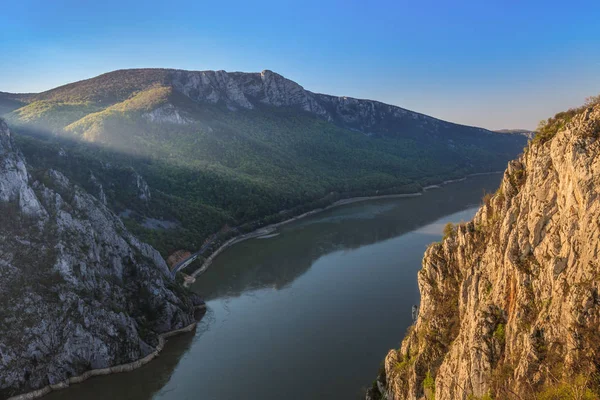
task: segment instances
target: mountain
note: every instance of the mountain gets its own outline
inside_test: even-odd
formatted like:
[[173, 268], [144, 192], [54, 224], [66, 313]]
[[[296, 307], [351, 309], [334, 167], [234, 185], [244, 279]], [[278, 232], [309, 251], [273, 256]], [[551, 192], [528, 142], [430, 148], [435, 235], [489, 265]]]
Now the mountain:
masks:
[[558, 114], [546, 122], [521, 157], [509, 163], [498, 191], [484, 198], [484, 204], [471, 222], [446, 227], [444, 240], [429, 247], [424, 256], [422, 269], [418, 275], [421, 302], [418, 320], [408, 331], [399, 350], [391, 350], [368, 398], [407, 399], [596, 399], [600, 397], [600, 299], [600, 268], [598, 253], [600, 246], [600, 103]]
[[14, 110], [19, 108], [27, 104], [23, 99], [29, 95], [12, 94], [10, 93], [0, 92], [0, 116], [7, 114]]
[[129, 233], [119, 218], [98, 200], [73, 183], [57, 170], [37, 171], [36, 175], [31, 175], [26, 161], [16, 146], [6, 124], [0, 119], [0, 305], [0, 399], [59, 383], [93, 369], [105, 368], [134, 361], [153, 353], [159, 341], [159, 334], [190, 325], [194, 322], [194, 306], [199, 301], [172, 278], [164, 261], [158, 252]]
[[[278, 74], [268, 70], [258, 73], [228, 73], [224, 71], [189, 71], [158, 69], [118, 70], [87, 80], [63, 86], [43, 93], [31, 95], [15, 95], [3, 94], [13, 101], [23, 101], [29, 104], [15, 113], [16, 120], [40, 125], [45, 130], [49, 124], [53, 129], [67, 126], [78, 121], [78, 125], [70, 126], [67, 130], [85, 132], [91, 124], [116, 111], [147, 111], [142, 116], [152, 121], [185, 124], [199, 122], [190, 114], [187, 119], [184, 114], [194, 111], [185, 108], [195, 104], [222, 104], [231, 110], [253, 110], [266, 105], [279, 108], [293, 108], [321, 118], [329, 122], [370, 135], [408, 136], [433, 135], [443, 135], [446, 140], [453, 135], [490, 134], [487, 130], [445, 122], [425, 115], [375, 101], [325, 95], [307, 91], [298, 84]], [[90, 118], [80, 122], [81, 116], [90, 114]], [[93, 114], [103, 110], [104, 114]]]
[[[524, 136], [493, 133], [483, 129], [455, 124], [379, 102], [313, 93], [274, 72], [248, 73], [217, 71], [188, 71], [161, 69], [137, 69], [116, 71], [37, 94], [0, 96], [13, 102], [14, 108], [4, 116], [19, 136], [17, 140], [34, 169], [56, 169], [106, 202], [107, 206], [120, 215], [130, 230], [158, 249], [165, 257], [178, 250], [195, 250], [215, 232], [245, 231], [349, 196], [415, 192], [428, 185], [474, 173], [500, 170], [521, 151], [526, 141]], [[140, 186], [147, 188], [147, 194], [140, 193]]]

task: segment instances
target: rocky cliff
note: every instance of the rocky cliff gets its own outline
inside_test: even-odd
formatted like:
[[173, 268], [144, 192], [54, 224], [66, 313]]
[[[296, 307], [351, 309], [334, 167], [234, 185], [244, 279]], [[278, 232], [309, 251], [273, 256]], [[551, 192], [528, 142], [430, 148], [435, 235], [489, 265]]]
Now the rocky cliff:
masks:
[[484, 199], [484, 204], [471, 222], [447, 229], [445, 240], [430, 246], [426, 252], [418, 279], [421, 296], [420, 314], [415, 325], [410, 328], [399, 350], [390, 351], [374, 387], [368, 393], [369, 398], [408, 399], [533, 399], [598, 399], [600, 356], [600, 265], [599, 261], [600, 227], [600, 105], [561, 113], [551, 120], [520, 158], [509, 163], [500, 187], [495, 194]]
[[156, 250], [133, 237], [124, 227], [122, 223], [102, 202], [71, 183], [57, 171], [49, 170], [34, 177], [29, 173], [24, 158], [16, 148], [6, 124], [0, 121], [0, 399], [59, 382], [88, 370], [107, 367], [139, 359], [154, 350], [160, 333], [184, 327], [193, 322], [194, 300], [170, 276], [167, 266]]
[[[462, 128], [473, 134], [492, 133], [484, 129], [463, 126], [439, 120], [429, 116], [394, 106], [375, 101], [359, 99], [344, 96], [340, 97], [315, 93], [304, 89], [301, 85], [270, 70], [265, 70], [259, 73], [250, 73], [218, 71], [200, 71], [162, 70], [162, 83], [172, 87], [194, 101], [202, 103], [224, 103], [231, 109], [254, 109], [263, 105], [296, 108], [342, 126], [360, 131], [366, 134], [397, 134], [408, 127], [421, 133], [438, 134], [450, 129]], [[136, 73], [135, 69], [126, 73]], [[177, 117], [178, 122], [183, 118]]]

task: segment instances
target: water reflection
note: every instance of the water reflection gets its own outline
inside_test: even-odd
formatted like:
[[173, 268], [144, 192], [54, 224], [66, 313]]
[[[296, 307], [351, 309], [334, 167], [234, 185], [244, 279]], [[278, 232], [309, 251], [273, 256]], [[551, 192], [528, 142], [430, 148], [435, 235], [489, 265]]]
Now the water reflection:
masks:
[[[265, 288], [282, 289], [307, 271], [315, 261], [325, 254], [346, 249], [352, 249], [393, 238], [419, 228], [444, 216], [475, 205], [486, 191], [493, 191], [498, 185], [500, 175], [473, 177], [464, 182], [449, 185], [430, 191], [419, 197], [388, 200], [379, 200], [353, 204], [324, 212], [315, 216], [283, 227], [279, 235], [266, 239], [255, 239], [239, 243], [218, 257], [209, 270], [198, 279], [192, 289], [209, 300], [224, 297], [235, 297], [245, 292]], [[438, 234], [441, 228], [427, 233]]]
[[95, 400], [120, 399], [149, 399], [169, 381], [175, 368], [192, 345], [196, 337], [195, 332], [190, 332], [169, 339], [167, 344], [158, 358], [140, 368], [133, 371], [106, 376], [94, 377], [81, 384], [72, 385], [69, 389], [50, 393], [43, 399], [52, 400], [78, 399]]
[[242, 242], [223, 253], [205, 273], [199, 277], [193, 289], [206, 296], [209, 311], [198, 326], [195, 336], [186, 335], [172, 339], [159, 358], [137, 371], [93, 379], [64, 391], [50, 395], [49, 399], [172, 399], [233, 400], [244, 399], [286, 400], [322, 398], [337, 399], [360, 398], [374, 377], [379, 364], [389, 349], [397, 347], [411, 320], [411, 306], [419, 301], [416, 277], [426, 245], [441, 237], [443, 223], [469, 219], [477, 209], [468, 207], [479, 202], [483, 190], [493, 191], [501, 178], [497, 175], [474, 178], [427, 193], [420, 197], [359, 203], [328, 211], [284, 227], [278, 236]]

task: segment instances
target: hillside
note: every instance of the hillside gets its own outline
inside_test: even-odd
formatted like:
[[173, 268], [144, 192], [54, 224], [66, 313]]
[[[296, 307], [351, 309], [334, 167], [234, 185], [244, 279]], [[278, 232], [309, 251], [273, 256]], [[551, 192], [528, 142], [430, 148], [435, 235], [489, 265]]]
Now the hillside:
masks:
[[7, 114], [14, 110], [24, 106], [27, 103], [22, 99], [27, 97], [27, 95], [22, 95], [0, 92], [0, 116]]
[[31, 175], [26, 161], [15, 145], [6, 124], [0, 119], [0, 304], [0, 399], [57, 384], [92, 369], [106, 368], [135, 361], [155, 351], [159, 334], [190, 325], [194, 322], [194, 305], [200, 300], [190, 295], [171, 276], [164, 261], [156, 250], [131, 235], [120, 220], [97, 199], [69, 181], [64, 175], [55, 170], [38, 171], [36, 176]]
[[[259, 73], [228, 73], [224, 71], [189, 71], [158, 69], [116, 71], [41, 93], [20, 97], [26, 104], [5, 114], [9, 123], [20, 135], [20, 145], [35, 169], [56, 168], [105, 201], [107, 205], [121, 216], [132, 231], [155, 246], [166, 256], [179, 249], [194, 250], [212, 233], [234, 225], [244, 230], [353, 195], [415, 192], [427, 185], [477, 172], [497, 171], [520, 152], [527, 139], [523, 136], [499, 134], [482, 129], [455, 124], [379, 102], [311, 93], [296, 83], [270, 71]], [[140, 187], [147, 187], [148, 193], [139, 195]]]
[[[447, 139], [454, 135], [464, 135], [480, 133], [491, 134], [488, 130], [450, 123], [418, 113], [375, 101], [325, 95], [307, 91], [298, 84], [276, 73], [266, 70], [260, 73], [228, 73], [224, 71], [190, 71], [159, 69], [137, 69], [133, 70], [121, 70], [101, 75], [95, 78], [66, 85], [39, 94], [21, 95], [20, 100], [29, 104], [11, 117], [22, 122], [37, 124], [43, 129], [46, 116], [51, 115], [62, 123], [63, 127], [81, 118], [76, 118], [80, 113], [89, 114], [129, 100], [136, 95], [147, 91], [151, 92], [158, 87], [167, 87], [180, 94], [181, 106], [193, 104], [224, 104], [231, 110], [241, 109], [252, 110], [264, 105], [280, 108], [295, 108], [341, 126], [368, 134], [397, 136], [442, 135]], [[156, 101], [153, 110], [162, 105], [170, 107], [169, 98], [153, 99], [153, 95], [143, 95], [149, 102]], [[161, 110], [163, 114], [162, 119], [169, 120], [170, 110]], [[127, 104], [120, 104], [121, 112], [128, 109]], [[4, 94], [14, 98], [20, 95]]]
[[422, 269], [418, 275], [421, 302], [418, 320], [408, 331], [399, 349], [391, 350], [368, 398], [409, 399], [597, 399], [600, 395], [600, 339], [598, 329], [600, 318], [598, 251], [600, 247], [600, 103], [558, 114], [541, 126], [537, 135], [521, 157], [509, 163], [499, 190], [484, 199], [484, 204], [471, 222], [446, 229], [444, 240], [429, 247], [424, 256]]

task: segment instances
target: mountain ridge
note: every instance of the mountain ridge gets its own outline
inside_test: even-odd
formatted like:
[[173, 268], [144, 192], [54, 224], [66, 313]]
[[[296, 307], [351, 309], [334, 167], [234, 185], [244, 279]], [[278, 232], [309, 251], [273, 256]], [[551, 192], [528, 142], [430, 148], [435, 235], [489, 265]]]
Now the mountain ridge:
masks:
[[[14, 98], [17, 97], [29, 103], [41, 101], [53, 101], [70, 102], [89, 101], [108, 106], [127, 99], [136, 91], [145, 90], [154, 85], [169, 85], [192, 99], [200, 102], [215, 103], [222, 101], [229, 106], [250, 109], [256, 107], [255, 102], [280, 107], [285, 106], [298, 107], [305, 111], [312, 113], [331, 122], [336, 121], [345, 122], [350, 128], [353, 121], [339, 111], [347, 106], [367, 105], [370, 109], [361, 112], [376, 111], [380, 114], [390, 114], [396, 117], [408, 115], [415, 119], [423, 119], [433, 122], [450, 124], [461, 127], [478, 129], [482, 132], [493, 132], [486, 129], [446, 121], [421, 113], [374, 100], [324, 94], [307, 90], [297, 83], [271, 70], [264, 70], [260, 72], [228, 72], [221, 70], [191, 71], [178, 69], [142, 68], [140, 69], [123, 69], [109, 72], [87, 79], [63, 85], [53, 89], [35, 94], [3, 94]], [[121, 88], [115, 94], [115, 80]], [[359, 124], [359, 128], [366, 129], [369, 125]], [[97, 86], [104, 86], [100, 92], [95, 91]], [[114, 93], [109, 94], [111, 87]]]

